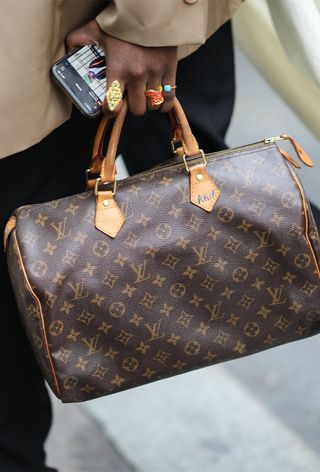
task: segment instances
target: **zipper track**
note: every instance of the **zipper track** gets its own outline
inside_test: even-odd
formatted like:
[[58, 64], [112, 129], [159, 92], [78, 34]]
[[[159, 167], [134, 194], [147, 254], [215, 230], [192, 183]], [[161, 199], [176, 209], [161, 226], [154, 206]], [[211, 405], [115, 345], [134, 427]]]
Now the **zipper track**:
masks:
[[[269, 146], [274, 144], [272, 143], [267, 143], [263, 140], [255, 143], [224, 150], [211, 153], [205, 155], [208, 162], [209, 161], [213, 160], [221, 156], [226, 156], [234, 154], [237, 154], [238, 151], [245, 150], [255, 149]], [[167, 168], [175, 168], [184, 167], [183, 161], [179, 162], [171, 163], [161, 166], [154, 168], [154, 170], [150, 169], [135, 175], [127, 177], [117, 182], [119, 183], [123, 182], [129, 178], [138, 177], [151, 174], [158, 173], [157, 172]], [[201, 162], [201, 155], [187, 158], [187, 163], [192, 162], [197, 162], [199, 159]]]
[[[277, 146], [273, 143], [267, 143], [263, 140], [257, 142], [237, 147], [219, 151], [212, 153], [206, 154], [207, 161], [211, 161], [217, 158], [230, 155], [236, 154], [240, 151], [245, 150], [257, 149], [265, 147], [272, 147]], [[132, 175], [125, 178], [117, 181], [117, 184], [119, 188], [125, 183], [129, 180], [138, 179], [142, 176], [150, 175], [161, 171], [167, 168], [184, 168], [184, 164], [182, 160], [181, 162], [169, 163], [165, 165], [153, 168], [154, 170], [150, 169], [137, 174]], [[199, 156], [188, 158], [186, 162], [201, 162], [202, 160], [200, 154]], [[30, 212], [36, 211], [39, 206], [44, 205], [41, 203], [39, 204], [30, 205], [33, 207]], [[29, 205], [25, 205], [18, 208], [20, 210], [26, 206], [31, 206]], [[94, 190], [90, 190], [83, 192], [79, 194], [90, 192]], [[17, 215], [19, 216], [19, 212]]]

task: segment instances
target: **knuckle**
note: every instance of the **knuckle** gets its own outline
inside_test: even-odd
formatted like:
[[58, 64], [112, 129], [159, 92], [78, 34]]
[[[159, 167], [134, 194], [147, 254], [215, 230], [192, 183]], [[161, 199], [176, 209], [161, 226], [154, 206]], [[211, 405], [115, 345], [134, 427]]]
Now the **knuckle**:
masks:
[[70, 47], [74, 46], [75, 42], [76, 35], [75, 32], [72, 32], [70, 33], [66, 36], [66, 45], [67, 43], [68, 47]]
[[107, 71], [107, 86], [109, 86], [110, 85], [112, 81], [110, 80], [112, 76], [112, 78], [116, 78], [117, 80], [121, 79], [125, 77], [123, 68], [122, 67], [118, 65], [108, 64]]
[[162, 64], [155, 61], [154, 60], [150, 69], [150, 73], [155, 76], [158, 77], [160, 76], [161, 77], [164, 70], [164, 69]]
[[134, 64], [136, 65], [131, 66], [129, 70], [129, 75], [134, 79], [139, 79], [143, 77], [145, 73], [145, 68], [142, 66], [138, 64]]

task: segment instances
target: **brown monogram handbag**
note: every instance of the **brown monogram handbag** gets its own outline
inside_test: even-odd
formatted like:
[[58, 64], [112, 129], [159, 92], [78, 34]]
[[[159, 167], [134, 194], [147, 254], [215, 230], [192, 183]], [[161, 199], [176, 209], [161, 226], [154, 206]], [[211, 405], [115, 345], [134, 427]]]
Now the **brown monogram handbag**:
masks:
[[[171, 116], [175, 157], [147, 171], [116, 182], [115, 160], [118, 140], [126, 113], [126, 103], [114, 122], [106, 156], [102, 157], [102, 146], [108, 121], [103, 119], [97, 132], [86, 192], [46, 203], [19, 207], [8, 221], [5, 233], [9, 270], [24, 326], [46, 379], [55, 394], [64, 402], [84, 401], [206, 366], [255, 353], [279, 345], [317, 334], [320, 330], [319, 235], [303, 188], [293, 168], [300, 168], [300, 162], [312, 166], [310, 159], [295, 140], [285, 135], [238, 148], [205, 155], [198, 147], [180, 105], [177, 101]], [[298, 159], [294, 159], [277, 145], [276, 140], [290, 140]]]

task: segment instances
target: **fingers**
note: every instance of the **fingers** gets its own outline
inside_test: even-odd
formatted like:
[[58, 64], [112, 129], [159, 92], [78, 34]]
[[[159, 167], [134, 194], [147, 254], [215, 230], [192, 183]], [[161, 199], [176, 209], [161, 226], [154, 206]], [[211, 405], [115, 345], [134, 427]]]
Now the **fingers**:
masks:
[[140, 116], [145, 113], [147, 108], [145, 92], [146, 88], [146, 84], [145, 80], [141, 80], [137, 81], [131, 80], [127, 85], [127, 93], [128, 103], [129, 109], [132, 114], [136, 116]]
[[117, 115], [121, 107], [124, 91], [127, 94], [128, 106], [131, 113], [136, 116], [142, 116], [146, 111], [147, 107], [151, 110], [156, 110], [160, 109], [160, 111], [166, 113], [174, 106], [175, 90], [173, 82], [169, 83], [169, 80], [162, 80], [163, 86], [161, 86], [161, 79], [151, 79], [146, 84], [144, 80], [128, 80], [126, 86], [124, 80], [113, 79], [107, 79], [108, 86], [105, 99], [102, 105], [102, 109], [104, 113], [112, 117]]
[[[171, 88], [176, 86], [175, 80], [175, 71], [171, 72], [173, 73], [167, 74], [165, 75], [162, 80], [163, 92], [164, 101], [160, 108], [160, 111], [166, 113], [173, 108], [174, 104], [175, 92], [175, 88]], [[171, 89], [168, 92], [167, 89]]]
[[67, 51], [74, 49], [75, 47], [84, 46], [88, 44], [94, 44], [99, 43], [102, 37], [100, 28], [98, 26], [96, 20], [92, 20], [92, 21], [68, 34], [65, 41], [66, 45]]

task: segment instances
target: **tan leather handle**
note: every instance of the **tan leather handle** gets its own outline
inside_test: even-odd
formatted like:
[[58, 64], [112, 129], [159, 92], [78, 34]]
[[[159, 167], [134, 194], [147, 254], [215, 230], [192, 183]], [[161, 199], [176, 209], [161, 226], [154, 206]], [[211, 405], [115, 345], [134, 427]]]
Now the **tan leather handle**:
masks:
[[102, 161], [104, 157], [102, 153], [103, 145], [106, 133], [109, 126], [112, 120], [104, 114], [100, 121], [96, 134], [93, 146], [91, 163], [90, 164], [90, 172], [96, 174], [100, 173]]
[[[117, 154], [117, 149], [123, 124], [127, 111], [127, 103], [125, 99], [122, 107], [114, 122], [106, 154], [104, 159], [102, 155], [102, 148], [107, 129], [110, 123], [110, 119], [103, 117], [99, 125], [93, 147], [92, 160], [90, 169], [92, 173], [100, 173], [100, 177], [101, 183], [114, 182], [116, 173], [115, 161]], [[181, 141], [186, 156], [191, 156], [199, 153], [199, 147], [197, 142], [191, 131], [190, 127], [185, 114], [178, 100], [175, 99], [174, 107], [170, 113], [171, 122], [174, 128], [174, 140]]]
[[120, 110], [114, 122], [111, 134], [106, 153], [101, 165], [100, 178], [101, 183], [114, 182], [116, 177], [116, 169], [115, 162], [117, 155], [117, 150], [120, 137], [124, 121], [127, 113], [128, 106], [126, 100], [124, 100]]

